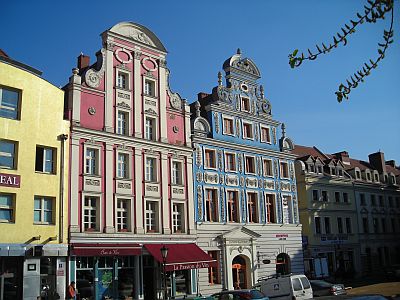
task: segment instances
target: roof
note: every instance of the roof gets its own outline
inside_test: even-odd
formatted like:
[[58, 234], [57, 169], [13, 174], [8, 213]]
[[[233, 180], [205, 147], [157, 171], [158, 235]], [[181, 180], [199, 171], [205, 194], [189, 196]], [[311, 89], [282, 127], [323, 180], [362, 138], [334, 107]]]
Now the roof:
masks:
[[319, 158], [324, 161], [325, 160], [330, 158], [316, 147], [315, 146], [311, 147], [299, 145], [295, 145], [293, 151], [292, 149], [291, 153], [297, 155], [300, 160], [306, 160], [310, 156], [314, 158], [320, 157]]

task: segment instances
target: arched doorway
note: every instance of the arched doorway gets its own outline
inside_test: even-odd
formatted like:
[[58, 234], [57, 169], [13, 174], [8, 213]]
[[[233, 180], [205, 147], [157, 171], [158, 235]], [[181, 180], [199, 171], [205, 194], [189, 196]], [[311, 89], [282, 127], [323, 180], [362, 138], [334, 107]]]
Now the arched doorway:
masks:
[[290, 274], [291, 270], [290, 265], [290, 258], [288, 254], [284, 253], [281, 253], [277, 256], [276, 261], [276, 273], [281, 275], [285, 275]]
[[249, 288], [248, 284], [247, 271], [247, 266], [246, 259], [243, 257], [239, 255], [234, 258], [232, 262], [232, 273], [233, 283], [234, 289], [245, 289]]

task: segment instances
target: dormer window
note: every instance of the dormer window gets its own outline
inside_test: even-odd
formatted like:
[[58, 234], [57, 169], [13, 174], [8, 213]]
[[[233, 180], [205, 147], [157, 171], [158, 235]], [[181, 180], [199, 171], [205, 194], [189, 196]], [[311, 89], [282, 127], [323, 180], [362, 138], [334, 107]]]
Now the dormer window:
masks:
[[343, 176], [343, 169], [339, 168], [338, 170], [338, 174], [339, 176]]
[[331, 167], [331, 175], [336, 176], [336, 168], [335, 167]]
[[396, 184], [396, 180], [394, 175], [390, 175], [390, 182], [388, 183], [395, 185]]
[[386, 173], [384, 176], [384, 183], [388, 183], [388, 177]]
[[309, 171], [313, 173], [315, 172], [315, 168], [314, 164], [310, 164], [309, 167]]
[[361, 174], [359, 170], [356, 170], [355, 172], [356, 178], [357, 180], [361, 179]]
[[371, 181], [371, 173], [368, 171], [366, 171], [366, 177], [367, 181]]
[[243, 111], [250, 112], [250, 99], [246, 97], [241, 97], [241, 110]]
[[323, 169], [321, 165], [318, 165], [317, 168], [317, 172], [318, 174], [322, 174], [323, 173]]
[[375, 182], [379, 182], [379, 175], [375, 170], [374, 172], [374, 180]]

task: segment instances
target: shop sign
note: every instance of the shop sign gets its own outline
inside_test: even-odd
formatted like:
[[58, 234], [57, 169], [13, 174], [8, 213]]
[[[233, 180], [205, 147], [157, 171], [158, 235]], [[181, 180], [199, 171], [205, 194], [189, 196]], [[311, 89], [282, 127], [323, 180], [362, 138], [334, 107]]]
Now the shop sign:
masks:
[[4, 186], [20, 188], [20, 175], [15, 175], [0, 173], [0, 186]]
[[276, 234], [276, 238], [278, 238], [280, 240], [286, 240], [287, 237], [288, 239], [288, 234]]
[[197, 263], [179, 264], [167, 265], [167, 270], [176, 271], [194, 269], [204, 268], [208, 268], [210, 267], [210, 263], [206, 262], [197, 262]]

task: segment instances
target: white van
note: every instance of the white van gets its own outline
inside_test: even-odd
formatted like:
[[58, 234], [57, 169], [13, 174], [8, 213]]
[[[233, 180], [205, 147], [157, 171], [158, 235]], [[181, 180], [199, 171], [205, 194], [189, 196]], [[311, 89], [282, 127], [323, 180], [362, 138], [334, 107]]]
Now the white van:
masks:
[[285, 275], [281, 276], [277, 275], [278, 276], [270, 276], [265, 278], [261, 278], [254, 288], [259, 290], [262, 292], [272, 300], [298, 300], [313, 299], [313, 292], [309, 281], [305, 275]]

